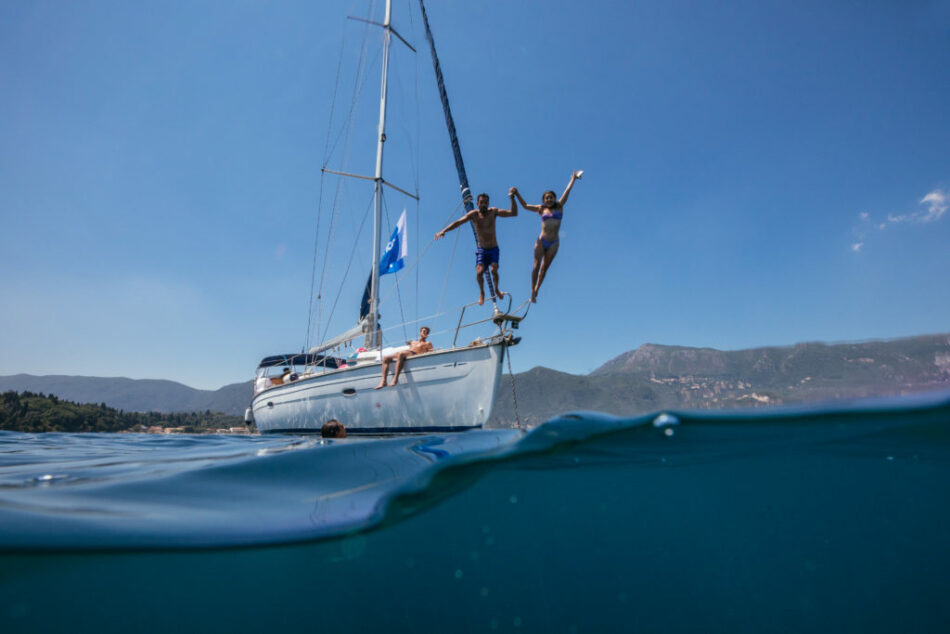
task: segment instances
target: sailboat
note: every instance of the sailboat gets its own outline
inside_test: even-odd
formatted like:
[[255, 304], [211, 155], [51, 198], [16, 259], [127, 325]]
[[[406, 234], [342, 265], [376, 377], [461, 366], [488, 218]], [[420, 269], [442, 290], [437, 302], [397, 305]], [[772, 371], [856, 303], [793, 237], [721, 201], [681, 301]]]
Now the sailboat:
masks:
[[[511, 310], [511, 298], [504, 310], [498, 308], [490, 274], [486, 275], [493, 306], [492, 316], [465, 321], [467, 306], [459, 308], [459, 318], [451, 346], [411, 356], [406, 362], [398, 385], [375, 390], [380, 381], [382, 361], [386, 353], [400, 350], [383, 348], [379, 311], [382, 187], [390, 184], [383, 178], [383, 158], [386, 129], [389, 53], [393, 36], [412, 48], [391, 25], [391, 0], [386, 1], [384, 22], [372, 24], [381, 28], [383, 36], [381, 89], [375, 176], [356, 176], [374, 182], [374, 223], [371, 271], [358, 325], [301, 353], [265, 356], [256, 370], [255, 394], [244, 418], [262, 433], [291, 433], [318, 432], [331, 418], [340, 421], [350, 433], [376, 434], [459, 431], [482, 427], [491, 416], [508, 348], [521, 341], [514, 333], [524, 315]], [[474, 207], [425, 8], [421, 0], [420, 6], [456, 165], [465, 213]], [[486, 324], [491, 333], [460, 345], [459, 332], [475, 324]], [[342, 357], [334, 352], [361, 339], [364, 344], [356, 354]], [[354, 175], [323, 168], [327, 172], [344, 176]]]

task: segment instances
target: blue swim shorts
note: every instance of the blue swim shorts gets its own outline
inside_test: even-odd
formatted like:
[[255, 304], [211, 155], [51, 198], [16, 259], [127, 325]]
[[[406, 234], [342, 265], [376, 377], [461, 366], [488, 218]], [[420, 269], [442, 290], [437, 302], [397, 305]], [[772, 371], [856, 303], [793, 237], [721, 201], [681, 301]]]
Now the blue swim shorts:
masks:
[[492, 248], [486, 249], [479, 247], [476, 248], [476, 266], [481, 265], [487, 268], [493, 263], [499, 263], [499, 247], [497, 246]]

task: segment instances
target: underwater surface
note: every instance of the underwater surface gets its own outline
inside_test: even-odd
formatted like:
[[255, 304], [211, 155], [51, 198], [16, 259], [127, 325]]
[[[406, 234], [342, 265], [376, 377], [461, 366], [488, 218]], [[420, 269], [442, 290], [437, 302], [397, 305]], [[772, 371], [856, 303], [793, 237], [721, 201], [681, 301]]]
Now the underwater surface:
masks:
[[419, 632], [696, 632], [943, 632], [950, 621], [950, 393], [838, 405], [722, 412], [674, 412], [627, 419], [592, 413], [567, 414], [530, 430], [484, 430], [455, 434], [324, 440], [307, 436], [232, 436], [0, 433], [0, 632], [326, 631], [377, 630]]

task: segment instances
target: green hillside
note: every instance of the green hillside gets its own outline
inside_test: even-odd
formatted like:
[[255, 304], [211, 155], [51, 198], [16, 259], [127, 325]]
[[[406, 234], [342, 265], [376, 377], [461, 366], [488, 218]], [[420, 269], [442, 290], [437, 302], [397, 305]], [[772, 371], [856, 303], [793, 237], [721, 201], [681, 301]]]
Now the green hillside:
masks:
[[167, 414], [157, 413], [122, 412], [103, 404], [83, 404], [62, 400], [55, 396], [26, 392], [20, 393], [10, 391], [0, 394], [0, 430], [27, 432], [117, 432], [157, 430], [156, 428], [175, 428], [187, 433], [199, 433], [244, 426], [241, 418], [208, 411], [203, 412]]

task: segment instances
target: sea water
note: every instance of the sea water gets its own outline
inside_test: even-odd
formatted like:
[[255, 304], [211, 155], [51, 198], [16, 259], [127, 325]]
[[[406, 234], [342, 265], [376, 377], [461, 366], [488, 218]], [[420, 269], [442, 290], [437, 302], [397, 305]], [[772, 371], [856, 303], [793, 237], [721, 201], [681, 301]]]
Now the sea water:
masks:
[[0, 632], [324, 632], [351, 631], [465, 632], [905, 632], [948, 631], [950, 613], [950, 393], [840, 406], [702, 413], [670, 412], [626, 419], [591, 413], [564, 415], [531, 430], [485, 430], [456, 434], [324, 440], [303, 436], [73, 435], [0, 432]]

